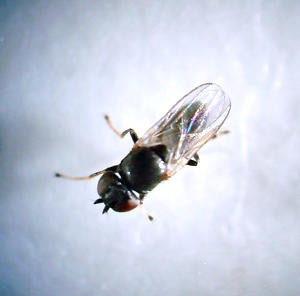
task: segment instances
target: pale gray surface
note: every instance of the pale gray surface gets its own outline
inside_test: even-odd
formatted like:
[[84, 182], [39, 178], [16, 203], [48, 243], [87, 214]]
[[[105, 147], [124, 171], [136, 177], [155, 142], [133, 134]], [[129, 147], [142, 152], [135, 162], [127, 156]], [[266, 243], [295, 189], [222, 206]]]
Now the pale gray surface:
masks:
[[[278, 295], [293, 296], [300, 295], [299, 164], [299, 1], [232, 1], [226, 4], [219, 1], [58, 1], [0, 1], [0, 68], [1, 122], [0, 295], [9, 295]], [[219, 82], [232, 99], [232, 110], [225, 127], [233, 130], [231, 134], [207, 145], [202, 151], [200, 167], [184, 169], [173, 178], [157, 187], [146, 199], [145, 206], [157, 219], [152, 224], [137, 210], [125, 214], [111, 213], [101, 216], [102, 207], [91, 204], [97, 198], [96, 189], [97, 180], [86, 182], [72, 182], [52, 178], [55, 170], [76, 175], [87, 174], [118, 163], [131, 147], [130, 137], [120, 140], [109, 130], [101, 116], [107, 111], [121, 131], [132, 126], [140, 135], [172, 106], [179, 98], [194, 87], [205, 82]]]

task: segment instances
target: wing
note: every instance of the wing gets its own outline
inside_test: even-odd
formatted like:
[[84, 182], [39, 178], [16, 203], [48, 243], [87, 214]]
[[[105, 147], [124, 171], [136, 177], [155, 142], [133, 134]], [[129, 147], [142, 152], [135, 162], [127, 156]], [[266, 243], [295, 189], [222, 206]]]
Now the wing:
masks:
[[181, 99], [154, 125], [135, 143], [135, 146], [142, 147], [148, 147], [162, 144], [166, 146], [168, 151], [167, 160], [167, 177], [172, 176], [191, 159], [204, 144], [211, 139], [223, 124], [229, 113], [231, 105], [230, 100], [223, 91], [220, 86], [212, 83], [207, 83], [199, 86], [192, 90]]

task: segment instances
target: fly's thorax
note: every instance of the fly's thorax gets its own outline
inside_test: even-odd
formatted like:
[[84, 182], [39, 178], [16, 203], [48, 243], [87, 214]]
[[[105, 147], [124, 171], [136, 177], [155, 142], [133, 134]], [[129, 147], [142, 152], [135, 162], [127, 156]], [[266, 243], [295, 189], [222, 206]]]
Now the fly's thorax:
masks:
[[140, 193], [145, 193], [152, 190], [158, 183], [162, 181], [163, 175], [165, 174], [167, 167], [166, 161], [168, 153], [167, 149], [165, 145], [156, 145], [149, 147], [135, 147], [121, 162], [119, 166], [118, 172], [121, 176], [123, 182], [132, 190], [136, 191]]

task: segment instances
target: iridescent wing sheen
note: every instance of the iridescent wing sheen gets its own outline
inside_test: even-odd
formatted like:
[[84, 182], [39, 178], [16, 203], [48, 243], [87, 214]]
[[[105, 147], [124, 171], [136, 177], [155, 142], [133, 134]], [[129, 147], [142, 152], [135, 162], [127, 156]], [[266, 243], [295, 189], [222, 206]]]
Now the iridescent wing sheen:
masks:
[[230, 100], [221, 87], [216, 84], [211, 83], [207, 83], [199, 86], [192, 90], [181, 99], [155, 124], [135, 143], [135, 147], [148, 147], [162, 144], [166, 146], [168, 151], [167, 160], [167, 169], [166, 178], [172, 176], [192, 158], [202, 146], [212, 138], [223, 124], [229, 113], [231, 105]]

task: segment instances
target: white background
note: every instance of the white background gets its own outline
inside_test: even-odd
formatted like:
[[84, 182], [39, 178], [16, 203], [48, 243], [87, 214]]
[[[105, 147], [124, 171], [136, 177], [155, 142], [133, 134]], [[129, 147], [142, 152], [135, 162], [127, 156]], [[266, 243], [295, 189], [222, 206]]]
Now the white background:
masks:
[[[300, 246], [299, 109], [299, 1], [74, 1], [0, 1], [0, 71], [1, 123], [0, 276], [0, 295], [6, 295], [286, 295], [299, 295]], [[106, 215], [101, 215], [103, 206], [95, 206], [97, 180], [74, 182], [53, 178], [53, 172], [58, 171], [74, 175], [85, 175], [118, 163], [132, 147], [130, 137], [120, 140], [105, 124], [103, 114], [108, 113], [120, 131], [132, 126], [140, 136], [179, 99], [194, 87], [205, 82], [216, 82], [222, 86], [232, 100], [232, 110], [225, 125], [232, 133], [208, 144], [201, 152], [200, 167], [186, 167], [171, 179], [155, 188], [146, 198], [144, 207], [156, 217], [151, 224], [139, 210], [121, 214], [111, 211]]]

